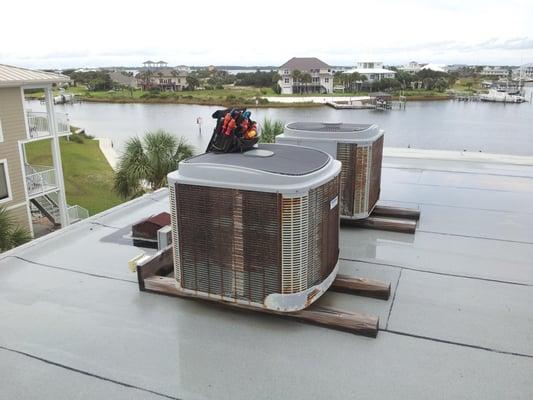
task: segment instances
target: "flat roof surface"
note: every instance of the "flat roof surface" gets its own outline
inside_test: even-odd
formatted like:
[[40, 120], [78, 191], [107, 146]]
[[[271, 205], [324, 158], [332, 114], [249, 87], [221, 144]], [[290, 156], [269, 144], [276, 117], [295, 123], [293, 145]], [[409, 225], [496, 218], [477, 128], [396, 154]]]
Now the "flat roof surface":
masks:
[[379, 315], [381, 329], [376, 340], [260, 314], [239, 312], [209, 304], [139, 292], [135, 275], [128, 270], [127, 261], [141, 252], [127, 239], [133, 222], [168, 209], [168, 195], [165, 189], [114, 208], [0, 256], [0, 398], [49, 399], [287, 399], [529, 399], [533, 398], [533, 166], [495, 162], [428, 159], [422, 154], [416, 158], [385, 156], [380, 204], [419, 208], [422, 216], [415, 235], [342, 227], [340, 239], [340, 270], [345, 274], [392, 282], [392, 293], [389, 301], [328, 292], [317, 303], [347, 310]]
[[204, 164], [206, 163], [226, 166], [241, 167], [258, 170], [271, 173], [286, 175], [306, 175], [318, 170], [326, 166], [330, 158], [328, 154], [317, 150], [303, 147], [272, 144], [258, 144], [258, 150], [267, 150], [263, 152], [258, 152], [253, 150], [243, 153], [205, 153], [188, 159], [184, 163], [193, 164]]

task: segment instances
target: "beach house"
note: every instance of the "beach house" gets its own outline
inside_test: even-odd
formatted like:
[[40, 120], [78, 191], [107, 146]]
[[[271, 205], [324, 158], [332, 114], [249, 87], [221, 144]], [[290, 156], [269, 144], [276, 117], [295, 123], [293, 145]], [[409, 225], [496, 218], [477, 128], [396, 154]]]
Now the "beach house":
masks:
[[135, 77], [137, 81], [137, 85], [144, 90], [147, 90], [157, 88], [163, 91], [182, 91], [187, 85], [187, 78], [189, 74], [188, 70], [181, 68], [174, 68], [168, 67], [166, 62], [162, 61], [155, 62], [151, 61], [147, 61], [143, 63], [143, 67]]
[[355, 68], [343, 72], [349, 74], [356, 72], [366, 77], [366, 81], [370, 83], [375, 81], [379, 81], [385, 78], [394, 78], [396, 73], [395, 71], [390, 70], [383, 68], [383, 62], [367, 61], [357, 62], [357, 63]]
[[332, 67], [315, 57], [303, 58], [294, 57], [279, 67], [278, 72], [281, 78], [278, 82], [281, 89], [281, 94], [310, 93], [333, 93], [333, 72]]
[[[88, 216], [88, 211], [78, 206], [69, 206], [66, 201], [59, 141], [59, 137], [71, 135], [67, 114], [55, 113], [52, 86], [70, 81], [67, 76], [0, 64], [0, 206], [5, 207], [13, 218], [23, 227], [29, 230], [32, 236], [35, 234], [33, 220], [44, 217], [57, 227], [63, 227]], [[50, 165], [36, 165], [28, 160], [26, 150], [28, 144], [37, 141], [46, 141], [51, 160]], [[29, 107], [23, 98], [26, 90], [43, 90], [45, 111], [35, 110]]]

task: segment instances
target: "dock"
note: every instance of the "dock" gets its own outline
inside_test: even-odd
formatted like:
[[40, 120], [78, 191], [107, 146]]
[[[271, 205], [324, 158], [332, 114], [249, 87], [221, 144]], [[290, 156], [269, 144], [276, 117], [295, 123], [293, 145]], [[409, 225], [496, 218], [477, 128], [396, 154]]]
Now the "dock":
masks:
[[330, 101], [326, 102], [326, 105], [336, 109], [358, 109], [356, 110], [365, 109], [376, 109], [375, 105], [363, 102], [359, 100], [355, 100], [357, 101]]

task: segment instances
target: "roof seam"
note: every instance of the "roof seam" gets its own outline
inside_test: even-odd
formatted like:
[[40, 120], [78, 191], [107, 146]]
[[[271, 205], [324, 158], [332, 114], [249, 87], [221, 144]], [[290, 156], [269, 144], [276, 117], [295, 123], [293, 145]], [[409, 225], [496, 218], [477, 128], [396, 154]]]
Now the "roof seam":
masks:
[[512, 285], [529, 287], [533, 287], [533, 284], [500, 280], [488, 278], [469, 276], [467, 275], [453, 274], [435, 271], [424, 270], [424, 269], [392, 264], [387, 263], [383, 263], [369, 260], [361, 259], [354, 259], [348, 258], [340, 257], [338, 258], [345, 261], [360, 262], [376, 265], [385, 266], [396, 268], [400, 268], [402, 270], [407, 270], [416, 272], [432, 274], [451, 277], [483, 281], [497, 283]]
[[75, 273], [86, 275], [93, 277], [112, 280], [120, 281], [129, 283], [137, 285], [137, 281], [128, 280], [126, 279], [109, 276], [92, 273], [87, 272], [73, 269], [68, 267], [56, 266], [42, 263], [34, 261], [18, 256], [9, 256], [6, 258], [14, 258], [35, 265], [47, 268], [55, 269]]
[[0, 349], [6, 351], [21, 355], [38, 361], [74, 372], [87, 376], [115, 384], [121, 386], [146, 392], [162, 397], [174, 400], [181, 400], [177, 397], [175, 397], [146, 388], [139, 386], [134, 385], [124, 382], [109, 378], [76, 368], [57, 362], [37, 356], [33, 354], [0, 345]]
[[459, 342], [452, 341], [443, 339], [435, 338], [422, 335], [413, 334], [406, 332], [392, 330], [386, 329], [379, 329], [379, 331], [404, 336], [436, 342], [440, 343], [453, 345], [492, 352], [502, 354], [522, 357], [529, 358], [533, 358], [533, 355], [496, 349], [482, 346]]

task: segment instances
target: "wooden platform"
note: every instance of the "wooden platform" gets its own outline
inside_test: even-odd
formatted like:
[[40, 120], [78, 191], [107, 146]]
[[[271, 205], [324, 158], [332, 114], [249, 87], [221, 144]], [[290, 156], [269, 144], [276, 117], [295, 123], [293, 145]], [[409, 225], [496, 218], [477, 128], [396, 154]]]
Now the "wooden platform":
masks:
[[364, 219], [357, 220], [341, 219], [342, 226], [349, 226], [370, 229], [384, 230], [389, 231], [414, 234], [416, 230], [417, 223], [420, 217], [420, 211], [413, 209], [395, 207], [381, 206], [376, 206], [370, 216]]
[[[379, 318], [375, 316], [343, 311], [330, 307], [323, 307], [316, 303], [303, 310], [290, 313], [280, 312], [229, 301], [224, 301], [218, 298], [201, 297], [178, 289], [173, 274], [172, 248], [168, 247], [152, 256], [143, 258], [138, 261], [136, 266], [139, 288], [142, 291], [195, 300], [210, 302], [237, 310], [259, 312], [297, 321], [312, 324], [374, 338], [378, 335], [379, 323]], [[390, 295], [390, 283], [352, 277], [344, 275], [338, 275], [329, 290], [356, 295], [364, 296], [387, 300]]]

